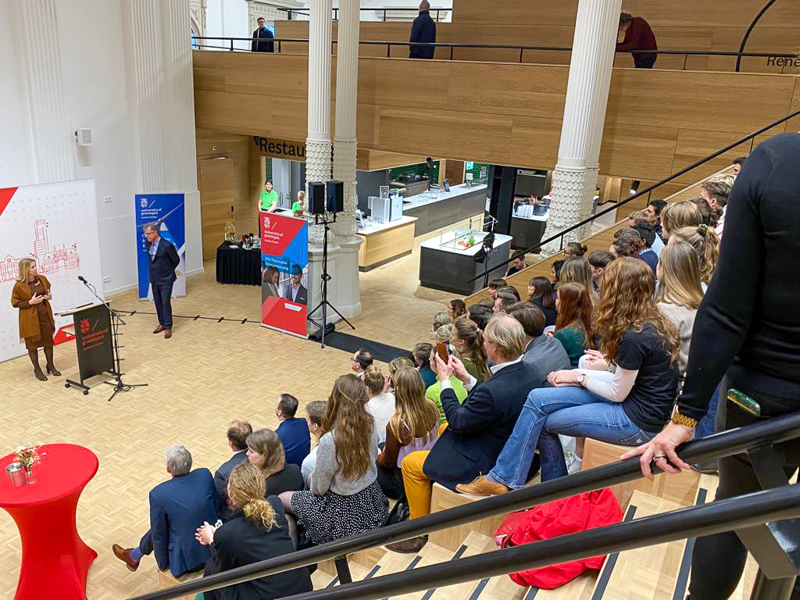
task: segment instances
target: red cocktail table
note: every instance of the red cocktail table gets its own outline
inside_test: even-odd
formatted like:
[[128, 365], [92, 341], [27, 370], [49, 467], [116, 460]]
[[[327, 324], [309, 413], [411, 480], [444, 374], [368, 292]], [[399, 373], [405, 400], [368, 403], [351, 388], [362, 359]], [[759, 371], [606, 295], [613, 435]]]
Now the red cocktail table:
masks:
[[36, 484], [12, 488], [4, 469], [14, 458], [13, 454], [0, 459], [0, 506], [12, 516], [18, 527], [22, 543], [22, 562], [15, 600], [86, 600], [85, 588], [88, 570], [97, 553], [86, 545], [79, 536], [76, 526], [76, 508], [81, 492], [98, 470], [98, 460], [94, 453], [84, 447], [68, 444], [49, 444], [41, 447], [42, 459], [35, 467]]

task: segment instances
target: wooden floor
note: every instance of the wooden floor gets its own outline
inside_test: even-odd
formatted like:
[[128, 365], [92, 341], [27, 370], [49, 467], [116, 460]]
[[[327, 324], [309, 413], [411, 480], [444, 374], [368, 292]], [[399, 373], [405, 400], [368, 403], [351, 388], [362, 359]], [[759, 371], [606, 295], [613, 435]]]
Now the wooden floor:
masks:
[[[278, 426], [274, 412], [280, 392], [292, 392], [304, 403], [327, 398], [335, 377], [350, 370], [350, 354], [250, 324], [177, 319], [171, 341], [150, 333], [157, 323], [154, 316], [137, 314], [126, 319], [123, 356], [128, 383], [146, 382], [150, 385], [118, 396], [109, 404], [109, 386], [99, 385], [87, 396], [63, 386], [63, 378], [77, 375], [73, 343], [55, 347], [56, 364], [64, 375], [42, 383], [34, 379], [27, 356], [0, 364], [2, 455], [24, 442], [68, 442], [87, 446], [99, 456], [100, 469], [83, 494], [78, 511], [78, 526], [84, 540], [100, 554], [90, 570], [87, 593], [90, 599], [119, 599], [158, 588], [154, 558], [146, 556], [137, 572], [132, 574], [110, 553], [113, 542], [133, 547], [148, 527], [148, 491], [165, 479], [163, 452], [170, 444], [183, 443], [193, 455], [195, 465], [214, 469], [230, 455], [225, 436], [227, 424], [233, 418], [247, 418], [255, 428]], [[428, 290], [417, 290], [418, 247], [413, 254], [361, 276], [363, 315], [353, 320], [356, 335], [407, 348], [427, 339], [432, 318], [451, 296]], [[206, 264], [205, 273], [189, 277], [187, 296], [173, 302], [174, 314], [259, 319], [260, 288], [216, 284], [214, 262]], [[0, 510], [0, 599], [13, 598], [18, 576], [21, 551], [16, 526], [6, 512]], [[123, 309], [153, 311], [151, 304], [139, 302], [134, 291], [114, 296], [114, 305]]]

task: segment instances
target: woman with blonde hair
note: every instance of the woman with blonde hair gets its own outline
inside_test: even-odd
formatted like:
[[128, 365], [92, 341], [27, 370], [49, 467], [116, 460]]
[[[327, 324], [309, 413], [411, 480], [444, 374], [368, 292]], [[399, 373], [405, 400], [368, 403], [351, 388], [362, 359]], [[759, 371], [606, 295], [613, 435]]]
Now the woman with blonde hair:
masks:
[[43, 348], [46, 359], [46, 369], [48, 373], [57, 376], [62, 375], [56, 368], [53, 361], [53, 338], [55, 331], [55, 322], [50, 302], [52, 298], [50, 281], [44, 276], [38, 274], [36, 260], [29, 258], [22, 258], [19, 263], [19, 275], [12, 290], [11, 305], [19, 310], [19, 337], [24, 340], [37, 379], [44, 381], [48, 379], [39, 366], [38, 348]]
[[[207, 576], [277, 557], [293, 552], [296, 544], [290, 535], [292, 527], [278, 498], [274, 496], [265, 497], [265, 482], [260, 470], [252, 464], [242, 463], [233, 468], [228, 478], [227, 489], [228, 502], [233, 512], [230, 519], [217, 528], [207, 522], [197, 529], [196, 540], [202, 545], [210, 546], [211, 556], [203, 575]], [[311, 591], [312, 585], [308, 569], [304, 567], [204, 593], [204, 599], [235, 600], [276, 599]]]
[[691, 245], [694, 249], [698, 257], [701, 273], [701, 280], [705, 289], [710, 282], [715, 270], [719, 256], [720, 244], [720, 240], [714, 230], [703, 224], [697, 226], [687, 227], [676, 230], [670, 240], [683, 241]]
[[675, 326], [681, 341], [679, 360], [680, 374], [685, 373], [695, 316], [703, 297], [699, 263], [694, 248], [685, 242], [675, 240], [674, 236], [661, 254], [657, 268], [657, 278], [659, 285], [656, 300], [658, 309]]
[[[636, 258], [625, 257], [612, 262], [606, 270], [597, 309], [596, 330], [602, 341], [602, 353], [606, 358], [595, 361], [591, 368], [556, 371], [547, 376], [553, 388], [538, 388], [531, 391], [509, 439], [488, 476], [478, 478], [470, 484], [457, 486], [459, 491], [484, 495], [501, 493], [524, 486], [537, 447], [541, 458], [541, 474], [543, 482], [568, 474], [559, 435], [590, 438], [621, 445], [637, 445], [656, 436], [670, 418], [678, 383], [678, 356], [680, 344], [675, 327], [658, 310], [653, 299], [655, 283], [649, 265]], [[608, 372], [609, 364], [615, 366], [614, 374]]]
[[[414, 368], [414, 363], [410, 358], [403, 356], [392, 359], [389, 363], [388, 368], [389, 374], [386, 379], [387, 389], [394, 389], [394, 376], [399, 369], [405, 367]], [[449, 338], [449, 331], [452, 326], [451, 324], [446, 324], [438, 328], [434, 334], [434, 340], [441, 341], [439, 338], [446, 329], [447, 335]]]
[[556, 305], [558, 313], [555, 331], [553, 336], [561, 342], [569, 357], [572, 366], [577, 367], [580, 358], [586, 349], [592, 345], [592, 319], [593, 305], [588, 290], [583, 284], [570, 282], [559, 284], [557, 291]]
[[381, 437], [381, 440], [387, 424], [395, 411], [395, 397], [393, 393], [387, 389], [387, 378], [382, 372], [379, 367], [372, 365], [365, 371], [363, 379], [369, 399], [366, 405], [366, 410], [371, 414], [375, 421], [376, 429]]
[[697, 226], [701, 224], [703, 220], [702, 214], [694, 202], [688, 200], [667, 205], [661, 212], [662, 238], [666, 242], [669, 238], [671, 233], [683, 227], [693, 226]]
[[300, 468], [297, 464], [286, 463], [284, 449], [280, 439], [275, 431], [268, 429], [260, 429], [250, 434], [247, 438], [247, 457], [249, 462], [259, 468], [266, 482], [267, 494], [272, 495], [278, 495], [283, 492], [303, 489], [304, 485]]
[[403, 458], [412, 452], [430, 450], [438, 438], [439, 420], [439, 411], [435, 404], [425, 397], [426, 388], [418, 372], [414, 369], [403, 368], [398, 371], [395, 377], [396, 383], [396, 411], [386, 427], [386, 442], [377, 458], [377, 479], [386, 497], [397, 499], [403, 495], [404, 489], [401, 467]]
[[588, 291], [593, 291], [594, 285], [591, 266], [588, 260], [582, 257], [576, 257], [568, 260], [564, 263], [560, 272], [560, 284], [569, 283], [577, 283], [582, 284]]
[[436, 332], [441, 326], [452, 323], [454, 319], [446, 312], [443, 311], [438, 313], [434, 317], [433, 322], [429, 336], [431, 340], [434, 340]]
[[313, 543], [321, 544], [379, 528], [388, 515], [388, 502], [377, 481], [376, 459], [378, 451], [378, 433], [375, 429], [373, 417], [366, 410], [367, 392], [363, 382], [353, 374], [338, 377], [329, 396], [323, 421], [324, 434], [320, 439], [316, 466], [312, 475], [310, 491], [284, 492], [280, 497], [287, 512], [296, 516]]
[[468, 372], [479, 381], [483, 381], [489, 378], [490, 374], [485, 350], [483, 346], [483, 335], [474, 322], [464, 317], [455, 320], [451, 329], [450, 340], [453, 349], [457, 351], [458, 355]]

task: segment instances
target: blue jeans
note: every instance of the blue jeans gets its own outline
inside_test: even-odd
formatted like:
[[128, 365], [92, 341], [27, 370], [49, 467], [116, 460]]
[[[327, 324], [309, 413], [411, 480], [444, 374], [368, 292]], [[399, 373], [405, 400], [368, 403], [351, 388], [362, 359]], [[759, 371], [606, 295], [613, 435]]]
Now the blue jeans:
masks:
[[546, 481], [567, 475], [567, 468], [558, 434], [576, 437], [586, 437], [612, 443], [635, 446], [650, 440], [658, 432], [644, 432], [629, 419], [619, 403], [611, 402], [598, 395], [579, 387], [536, 388], [530, 392], [510, 437], [489, 474], [490, 479], [515, 489], [524, 487], [529, 469], [535, 453], [538, 447], [541, 461], [541, 480]]
[[711, 400], [708, 406], [708, 410], [704, 416], [697, 425], [695, 431], [695, 439], [703, 438], [715, 433], [716, 428], [715, 427], [717, 408], [720, 396], [722, 393], [722, 385], [721, 383], [716, 387]]

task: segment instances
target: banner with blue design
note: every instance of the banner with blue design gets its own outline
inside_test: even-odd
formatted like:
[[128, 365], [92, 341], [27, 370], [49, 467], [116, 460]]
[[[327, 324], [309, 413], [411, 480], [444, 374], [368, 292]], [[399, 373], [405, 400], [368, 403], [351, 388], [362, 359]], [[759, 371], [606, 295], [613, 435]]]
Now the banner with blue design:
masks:
[[138, 273], [138, 286], [139, 298], [152, 300], [152, 291], [150, 286], [148, 264], [149, 260], [143, 228], [144, 224], [155, 223], [159, 228], [160, 236], [173, 244], [177, 251], [180, 261], [179, 265], [176, 270], [177, 279], [173, 286], [172, 297], [186, 296], [186, 263], [185, 254], [186, 246], [185, 231], [185, 201], [184, 194], [171, 193], [135, 194], [135, 214]]

